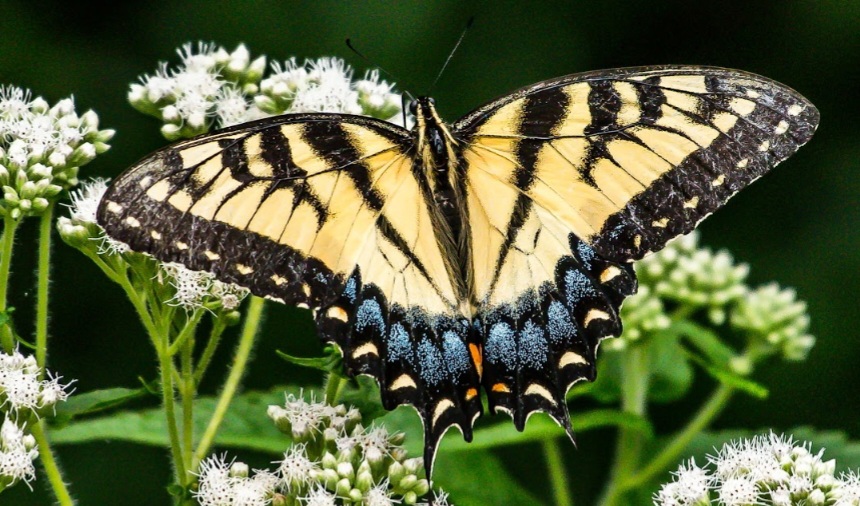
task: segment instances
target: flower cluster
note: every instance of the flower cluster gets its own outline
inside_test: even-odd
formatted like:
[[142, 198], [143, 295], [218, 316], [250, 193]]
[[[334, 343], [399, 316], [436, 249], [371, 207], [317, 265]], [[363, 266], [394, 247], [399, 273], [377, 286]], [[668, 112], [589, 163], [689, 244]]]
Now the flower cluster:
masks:
[[29, 484], [35, 477], [35, 470], [33, 462], [38, 456], [38, 450], [34, 436], [27, 434], [10, 417], [5, 417], [3, 423], [0, 427], [0, 491], [13, 485], [22, 480]]
[[812, 454], [810, 443], [798, 444], [791, 439], [771, 433], [724, 445], [717, 455], [709, 457], [705, 467], [698, 467], [693, 459], [674, 472], [674, 481], [664, 484], [653, 500], [656, 506], [707, 506], [713, 504], [725, 506], [767, 505], [778, 506], [860, 506], [860, 480], [856, 474], [850, 473], [835, 476], [835, 460], [823, 461], [823, 450]]
[[299, 63], [293, 58], [282, 64], [276, 62], [270, 66], [270, 74], [264, 77], [267, 58], [262, 56], [252, 60], [246, 46], [240, 45], [231, 53], [221, 46], [199, 43], [196, 48], [190, 43], [178, 51], [182, 63], [172, 69], [163, 63], [154, 75], [141, 77], [141, 83], [132, 85], [128, 95], [129, 102], [140, 111], [158, 118], [165, 123], [161, 130], [166, 139], [174, 140], [204, 133], [214, 127], [223, 127], [279, 114], [305, 112], [330, 112], [367, 115], [382, 119], [397, 119], [401, 111], [400, 95], [394, 92], [392, 85], [380, 80], [378, 72], [369, 72], [361, 80], [353, 80], [353, 71], [342, 59], [322, 58]]
[[763, 352], [777, 351], [787, 360], [804, 360], [815, 342], [815, 338], [808, 333], [810, 321], [805, 303], [797, 300], [795, 291], [791, 289], [782, 289], [774, 282], [749, 293], [739, 303], [731, 316], [731, 323], [735, 328], [742, 329], [754, 336], [763, 348], [768, 348]]
[[105, 152], [110, 147], [107, 143], [114, 135], [114, 130], [99, 130], [99, 118], [92, 110], [78, 116], [72, 98], [63, 99], [52, 106], [42, 97], [31, 99], [29, 92], [17, 87], [0, 87], [0, 185], [3, 191], [3, 197], [0, 201], [0, 215], [16, 219], [41, 214], [62, 190], [76, 186], [79, 168], [93, 160], [97, 154]]
[[745, 281], [749, 271], [748, 264], [735, 264], [730, 254], [725, 251], [716, 252], [698, 246], [698, 234], [692, 233], [674, 240], [664, 249], [637, 263], [636, 268], [637, 277], [643, 285], [650, 286], [658, 297], [699, 308], [706, 308], [711, 319], [716, 324], [721, 324], [725, 319], [725, 306], [743, 297], [747, 291]]
[[248, 294], [248, 290], [233, 284], [221, 282], [212, 273], [203, 271], [193, 271], [177, 263], [164, 263], [160, 266], [169, 279], [169, 283], [175, 288], [175, 294], [168, 304], [179, 306], [189, 311], [206, 306], [209, 302], [216, 302], [224, 309], [229, 311], [236, 309]]
[[749, 269], [746, 264], [736, 264], [725, 250], [717, 253], [699, 246], [696, 232], [670, 242], [665, 249], [638, 262], [635, 266], [640, 285], [638, 293], [627, 300], [621, 311], [625, 329], [621, 339], [609, 341], [609, 349], [620, 349], [648, 335], [653, 335], [669, 327], [675, 314], [669, 308], [677, 308], [693, 311], [704, 310], [713, 325], [727, 324], [744, 335], [755, 359], [778, 354], [789, 360], [804, 360], [816, 340], [808, 332], [810, 323], [805, 303], [797, 300], [795, 291], [770, 284], [753, 290], [745, 282]]
[[[404, 438], [402, 434], [391, 434], [383, 427], [363, 427], [359, 411], [342, 405], [332, 406], [289, 395], [284, 406], [270, 406], [268, 412], [278, 429], [292, 437], [293, 445], [285, 454], [275, 471], [257, 470], [251, 477], [245, 464], [233, 462], [228, 464], [224, 457], [209, 457], [201, 467], [197, 498], [202, 506], [219, 506], [239, 504], [255, 505], [314, 506], [333, 506], [343, 504], [361, 504], [367, 506], [389, 506], [395, 504], [420, 504], [419, 499], [431, 490], [425, 477], [421, 458], [408, 458], [401, 444]], [[435, 497], [434, 504], [447, 505], [447, 497], [443, 494]]]
[[0, 353], [0, 410], [24, 418], [29, 418], [29, 412], [39, 415], [45, 414], [52, 410], [57, 403], [66, 400], [70, 394], [66, 391], [69, 385], [60, 383], [60, 376], [44, 380], [40, 378], [41, 370], [33, 356], [25, 356], [16, 351], [10, 354]]

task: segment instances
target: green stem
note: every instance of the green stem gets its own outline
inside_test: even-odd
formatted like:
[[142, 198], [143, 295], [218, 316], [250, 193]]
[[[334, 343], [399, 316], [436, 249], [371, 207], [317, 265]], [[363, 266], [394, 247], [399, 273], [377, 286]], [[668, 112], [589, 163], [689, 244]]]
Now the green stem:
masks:
[[219, 344], [221, 336], [226, 328], [226, 324], [223, 318], [216, 317], [211, 330], [208, 340], [199, 360], [194, 372], [194, 384], [199, 386]]
[[30, 426], [30, 430], [36, 441], [39, 449], [39, 458], [57, 501], [60, 506], [73, 506], [74, 502], [66, 485], [63, 479], [62, 474], [44, 430], [44, 421], [41, 420]]
[[[599, 504], [606, 506], [612, 506], [624, 503], [622, 484], [635, 474], [640, 462], [644, 440], [642, 432], [621, 426], [619, 430], [615, 458], [610, 476], [610, 480]], [[647, 394], [650, 383], [650, 375], [648, 369], [648, 357], [646, 347], [639, 345], [632, 345], [624, 354], [622, 397], [621, 407], [622, 411], [640, 416], [644, 416], [647, 404]]]
[[264, 305], [264, 299], [251, 296], [245, 321], [229, 375], [223, 387], [214, 411], [194, 454], [194, 467], [206, 457], [213, 443], [214, 439], [232, 400], [237, 391], [251, 353], [255, 339], [262, 317]]
[[336, 374], [330, 373], [327, 377], [325, 383], [325, 397], [324, 399], [325, 403], [331, 406], [335, 406], [339, 397], [341, 390], [346, 383], [346, 379]]
[[[4, 228], [2, 236], [2, 251], [0, 251], [0, 312], [5, 312], [7, 308], [7, 296], [11, 263], [12, 252], [14, 243], [15, 233], [19, 223], [18, 221], [7, 216], [4, 219]], [[13, 352], [16, 344], [11, 329], [11, 322], [8, 322], [0, 327], [0, 344], [5, 352], [9, 353]]]
[[169, 347], [167, 353], [172, 356], [179, 352], [181, 350], [185, 350], [186, 348], [187, 341], [192, 340], [198, 325], [202, 317], [204, 310], [202, 309], [196, 309], [188, 319], [175, 340]]
[[638, 473], [623, 483], [623, 489], [628, 490], [642, 485], [650, 481], [676, 462], [693, 438], [708, 426], [725, 407], [735, 391], [734, 387], [721, 384], [685, 427], [670, 438], [671, 442]]
[[158, 349], [158, 356], [160, 368], [162, 396], [162, 401], [164, 408], [171, 450], [173, 458], [177, 483], [185, 489], [187, 482], [187, 469], [184, 463], [182, 449], [176, 418], [174, 383], [172, 376], [174, 365], [172, 358], [167, 352], [169, 345], [167, 336], [165, 335], [161, 344]]
[[544, 454], [547, 464], [550, 482], [552, 487], [556, 505], [561, 506], [573, 506], [573, 500], [570, 492], [569, 485], [565, 471], [561, 451], [556, 443], [557, 439], [552, 438], [543, 440], [542, 445]]
[[189, 470], [193, 469], [192, 465], [194, 436], [193, 425], [194, 417], [193, 404], [197, 389], [193, 379], [193, 357], [194, 339], [193, 338], [186, 338], [180, 357], [181, 369], [181, 379], [180, 388], [183, 412], [183, 457], [185, 468]]
[[51, 246], [52, 221], [54, 206], [53, 202], [47, 208], [40, 218], [39, 246], [38, 259], [36, 329], [36, 359], [41, 371], [41, 377], [45, 376], [48, 330], [48, 304]]

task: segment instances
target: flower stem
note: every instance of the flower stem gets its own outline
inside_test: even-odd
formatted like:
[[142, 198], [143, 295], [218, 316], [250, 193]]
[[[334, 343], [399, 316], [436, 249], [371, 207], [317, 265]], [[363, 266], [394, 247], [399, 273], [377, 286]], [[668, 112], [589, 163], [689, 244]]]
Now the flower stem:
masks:
[[35, 340], [36, 348], [35, 353], [37, 362], [41, 370], [41, 377], [45, 376], [48, 330], [48, 305], [50, 266], [52, 222], [54, 205], [52, 202], [46, 209], [40, 218], [37, 287], [36, 333]]
[[[0, 250], [0, 312], [5, 312], [7, 308], [7, 296], [12, 254], [15, 234], [19, 221], [6, 216], [4, 219], [4, 228], [2, 236], [2, 250]], [[0, 327], [0, 344], [6, 353], [11, 353], [15, 348], [15, 341], [11, 328], [11, 322], [7, 322]]]
[[46, 435], [43, 429], [44, 421], [40, 420], [29, 427], [38, 444], [40, 461], [59, 505], [62, 506], [73, 506], [74, 502], [63, 479], [62, 474]]
[[573, 500], [569, 489], [569, 485], [565, 471], [561, 452], [557, 444], [557, 440], [553, 438], [543, 440], [542, 445], [544, 454], [547, 464], [550, 482], [553, 489], [553, 494], [555, 499], [554, 503], [559, 506], [573, 506]]
[[677, 461], [679, 457], [693, 438], [709, 425], [712, 420], [720, 413], [727, 404], [735, 390], [732, 386], [721, 384], [685, 427], [670, 438], [670, 443], [639, 472], [623, 483], [623, 489], [628, 490], [639, 486], [650, 481]]
[[194, 400], [197, 389], [193, 379], [193, 357], [194, 339], [191, 337], [185, 339], [180, 357], [181, 371], [180, 393], [182, 402], [183, 436], [183, 459], [186, 469], [193, 470], [192, 466], [194, 438], [193, 424], [194, 420]]
[[[621, 486], [628, 478], [636, 473], [641, 456], [643, 441], [641, 432], [621, 426], [619, 430], [615, 458], [610, 476], [610, 480], [601, 499], [598, 503], [604, 506], [612, 506], [625, 503], [623, 495], [626, 489]], [[621, 407], [624, 412], [643, 417], [647, 404], [647, 394], [650, 383], [650, 375], [648, 369], [648, 356], [646, 347], [633, 345], [627, 350], [624, 357], [622, 396]]]
[[182, 449], [176, 417], [174, 384], [172, 376], [174, 365], [172, 357], [167, 353], [168, 345], [167, 341], [168, 337], [165, 334], [158, 350], [158, 355], [161, 380], [162, 402], [164, 408], [172, 456], [174, 463], [177, 484], [184, 488], [187, 484], [187, 469], [184, 463]]
[[329, 373], [325, 382], [325, 397], [324, 399], [325, 403], [331, 406], [336, 406], [341, 390], [346, 383], [346, 379], [334, 373]]
[[194, 372], [194, 384], [198, 386], [201, 382], [219, 344], [221, 336], [226, 328], [226, 324], [223, 318], [215, 318], [210, 334], [205, 347], [199, 359]]
[[261, 322], [264, 306], [264, 299], [257, 297], [250, 297], [247, 313], [241, 335], [236, 350], [230, 373], [223, 387], [214, 411], [194, 454], [193, 465], [196, 469], [197, 464], [206, 457], [213, 443], [217, 432], [231, 402], [237, 391], [251, 353], [257, 332]]

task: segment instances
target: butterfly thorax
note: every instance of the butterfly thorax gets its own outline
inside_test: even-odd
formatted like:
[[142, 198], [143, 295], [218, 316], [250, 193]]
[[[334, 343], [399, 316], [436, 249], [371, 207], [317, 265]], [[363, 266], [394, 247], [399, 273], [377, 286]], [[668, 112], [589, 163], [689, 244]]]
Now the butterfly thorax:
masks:
[[442, 249], [449, 253], [449, 272], [453, 279], [460, 281], [461, 289], [461, 296], [466, 296], [462, 289], [466, 285], [465, 274], [468, 268], [465, 264], [457, 261], [467, 258], [467, 242], [463, 238], [464, 218], [462, 210], [464, 205], [463, 192], [461, 188], [463, 180], [460, 168], [460, 144], [435, 109], [435, 101], [429, 97], [420, 97], [409, 105], [416, 121], [413, 131], [416, 141], [416, 149], [414, 159], [414, 170], [417, 177], [426, 181], [435, 209], [431, 210], [437, 224], [437, 229], [449, 237], [440, 237]]

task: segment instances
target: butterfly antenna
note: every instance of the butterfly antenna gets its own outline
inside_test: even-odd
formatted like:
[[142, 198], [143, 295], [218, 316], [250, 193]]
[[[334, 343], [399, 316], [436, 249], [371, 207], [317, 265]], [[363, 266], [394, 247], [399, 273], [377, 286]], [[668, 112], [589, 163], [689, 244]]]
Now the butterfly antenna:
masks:
[[468, 20], [466, 25], [456, 43], [453, 48], [450, 52], [447, 58], [439, 72], [431, 85], [428, 95], [435, 87], [440, 78], [447, 67], [453, 56], [456, 52], [468, 31], [472, 25], [474, 21], [475, 17], [473, 16]]
[[399, 80], [390, 72], [385, 69], [381, 66], [377, 64], [355, 48], [352, 43], [350, 37], [345, 40], [347, 47], [363, 60], [371, 66], [380, 70], [384, 74], [390, 78], [395, 82], [399, 82]]

